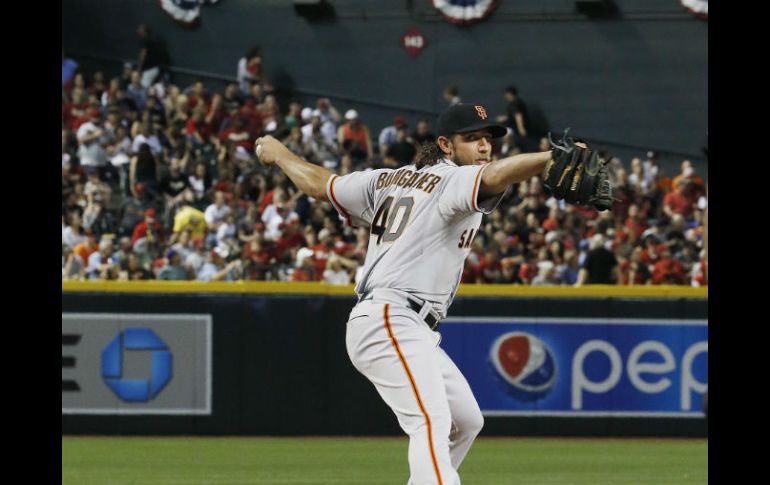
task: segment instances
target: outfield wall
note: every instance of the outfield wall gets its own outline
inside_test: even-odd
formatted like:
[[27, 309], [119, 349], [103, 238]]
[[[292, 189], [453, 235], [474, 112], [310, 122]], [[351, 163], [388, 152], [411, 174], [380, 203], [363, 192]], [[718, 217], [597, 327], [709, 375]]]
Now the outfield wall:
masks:
[[[368, 381], [353, 368], [345, 351], [345, 321], [355, 301], [352, 288], [316, 284], [244, 283], [228, 284], [83, 282], [62, 284], [62, 433], [67, 434], [345, 435], [384, 435], [401, 433], [395, 418]], [[443, 347], [465, 374], [486, 417], [484, 435], [675, 436], [707, 436], [707, 425], [700, 406], [708, 381], [707, 290], [680, 287], [628, 288], [596, 286], [577, 289], [474, 285], [462, 287], [441, 330]]]

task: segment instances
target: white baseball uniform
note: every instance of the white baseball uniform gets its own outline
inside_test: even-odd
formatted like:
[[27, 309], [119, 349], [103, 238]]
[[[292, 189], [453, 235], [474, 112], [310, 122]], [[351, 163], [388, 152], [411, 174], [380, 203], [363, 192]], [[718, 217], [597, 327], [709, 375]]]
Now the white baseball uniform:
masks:
[[381, 169], [330, 177], [326, 185], [327, 197], [349, 225], [372, 228], [363, 274], [355, 288], [360, 300], [350, 313], [346, 335], [347, 351], [354, 366], [373, 383], [380, 395], [395, 413], [402, 428], [410, 437], [408, 456], [411, 474], [408, 485], [459, 485], [457, 470], [483, 425], [483, 417], [466, 379], [439, 345], [441, 335], [428, 326], [445, 317], [459, 285], [465, 260], [481, 223], [482, 214], [493, 211], [503, 194], [477, 203], [477, 197], [485, 165], [459, 166], [447, 159], [418, 170], [412, 165], [396, 169]]

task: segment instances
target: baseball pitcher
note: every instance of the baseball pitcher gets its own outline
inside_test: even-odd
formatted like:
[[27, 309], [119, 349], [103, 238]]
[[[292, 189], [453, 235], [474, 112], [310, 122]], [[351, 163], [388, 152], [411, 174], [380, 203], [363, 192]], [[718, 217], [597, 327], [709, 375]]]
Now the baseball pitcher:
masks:
[[324, 168], [302, 160], [270, 135], [256, 140], [256, 154], [262, 163], [278, 165], [299, 188], [313, 198], [329, 201], [349, 225], [370, 228], [370, 238], [362, 277], [355, 288], [359, 300], [349, 315], [346, 334], [347, 351], [354, 366], [371, 381], [384, 401], [390, 406], [410, 439], [408, 455], [410, 474], [408, 485], [460, 485], [458, 469], [483, 424], [481, 411], [464, 376], [440, 346], [439, 322], [446, 316], [460, 282], [464, 261], [481, 226], [482, 215], [493, 211], [510, 185], [543, 173], [544, 184], [557, 197], [574, 203], [591, 204], [604, 211], [612, 202], [604, 162], [583, 144], [565, 136], [547, 152], [520, 154], [491, 163], [492, 139], [504, 136], [507, 129], [490, 119], [483, 105], [455, 104], [439, 116], [436, 144], [425, 145], [416, 163], [396, 169], [380, 169], [337, 176]]

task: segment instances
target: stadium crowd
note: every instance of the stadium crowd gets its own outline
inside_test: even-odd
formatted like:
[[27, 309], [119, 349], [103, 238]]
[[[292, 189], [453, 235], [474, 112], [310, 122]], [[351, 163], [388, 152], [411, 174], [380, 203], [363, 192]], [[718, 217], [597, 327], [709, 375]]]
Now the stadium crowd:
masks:
[[[304, 196], [280, 171], [263, 168], [253, 156], [255, 138], [270, 133], [296, 153], [341, 175], [354, 171], [405, 166], [416, 157], [421, 143], [436, 140], [428, 120], [396, 117], [388, 127], [370, 127], [354, 108], [340, 112], [329, 99], [319, 98], [312, 107], [296, 101], [280, 106], [270, 83], [261, 72], [261, 52], [253, 48], [238, 64], [238, 77], [221, 92], [211, 92], [202, 80], [178, 87], [157, 71], [152, 77], [135, 65], [127, 65], [121, 75], [108, 79], [103, 72], [83, 72], [75, 60], [63, 58], [62, 99], [62, 279], [67, 280], [145, 280], [150, 279], [211, 281], [260, 280], [323, 281], [334, 284], [354, 283], [360, 277], [369, 239], [369, 229], [345, 227], [330, 204]], [[706, 202], [705, 184], [690, 161], [682, 160], [680, 173], [667, 177], [653, 151], [625, 163], [605, 150], [602, 156], [610, 161], [615, 200], [613, 210], [600, 213], [593, 209], [564, 204], [548, 195], [539, 176], [513, 186], [495, 211], [484, 218], [481, 229], [465, 242], [472, 248], [462, 275], [462, 283], [487, 283], [547, 285], [578, 285], [596, 283], [627, 285], [664, 284], [707, 286], [703, 225]], [[498, 120], [510, 125], [509, 135], [495, 144], [495, 159], [522, 151], [548, 150], [547, 138], [522, 138], [522, 122], [508, 88], [505, 92], [506, 107]], [[447, 98], [448, 102], [460, 100], [456, 88]]]

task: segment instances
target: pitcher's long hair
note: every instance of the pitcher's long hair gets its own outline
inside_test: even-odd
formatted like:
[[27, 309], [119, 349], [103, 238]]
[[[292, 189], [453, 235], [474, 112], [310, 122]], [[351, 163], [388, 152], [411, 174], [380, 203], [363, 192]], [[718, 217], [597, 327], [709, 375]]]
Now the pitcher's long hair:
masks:
[[429, 166], [435, 164], [446, 156], [441, 150], [435, 141], [434, 142], [426, 141], [421, 143], [419, 152], [415, 164], [418, 171], [425, 166]]

